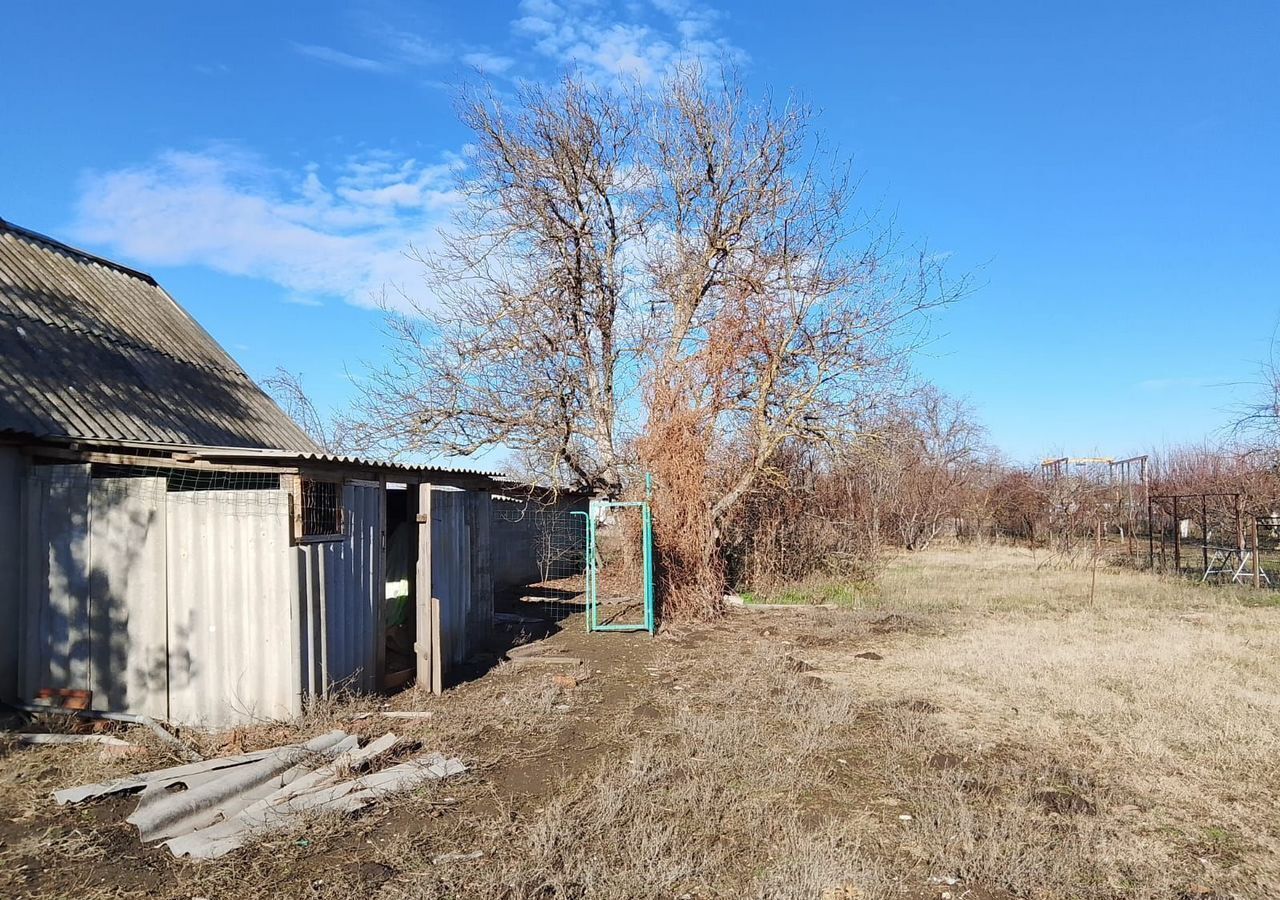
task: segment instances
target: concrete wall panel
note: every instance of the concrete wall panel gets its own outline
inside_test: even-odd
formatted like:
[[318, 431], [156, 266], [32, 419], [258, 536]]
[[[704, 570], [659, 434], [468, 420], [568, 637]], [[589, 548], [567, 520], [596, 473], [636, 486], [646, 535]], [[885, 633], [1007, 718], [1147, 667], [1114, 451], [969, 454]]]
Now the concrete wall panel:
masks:
[[168, 716], [166, 497], [166, 478], [94, 478], [89, 491], [89, 554], [90, 682], [94, 709], [162, 717]]
[[24, 483], [24, 547], [25, 555], [20, 654], [19, 693], [23, 700], [32, 700], [41, 688], [88, 690], [90, 686], [89, 556], [89, 467], [76, 465], [31, 467]]

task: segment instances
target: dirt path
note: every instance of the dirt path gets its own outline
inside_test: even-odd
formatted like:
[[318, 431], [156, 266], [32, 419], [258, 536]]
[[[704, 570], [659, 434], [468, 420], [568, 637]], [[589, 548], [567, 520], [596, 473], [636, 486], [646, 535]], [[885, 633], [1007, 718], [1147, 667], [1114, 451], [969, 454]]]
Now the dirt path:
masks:
[[[508, 663], [437, 698], [407, 692], [391, 700], [392, 709], [432, 711], [427, 720], [385, 720], [368, 703], [340, 704], [316, 712], [299, 728], [271, 727], [224, 735], [222, 752], [256, 749], [339, 727], [371, 736], [392, 728], [431, 749], [462, 757], [472, 768], [468, 775], [354, 820], [321, 821], [208, 866], [172, 860], [166, 851], [140, 847], [125, 819], [134, 804], [130, 799], [60, 811], [44, 798], [49, 790], [102, 776], [79, 747], [35, 755], [20, 749], [8, 756], [8, 777], [23, 788], [5, 800], [3, 887], [13, 896], [244, 895], [244, 889], [293, 896], [364, 896], [380, 890], [390, 896], [497, 896], [505, 890], [492, 870], [516, 874], [527, 861], [531, 837], [550, 820], [572, 818], [574, 802], [596, 816], [602, 790], [621, 806], [644, 799], [629, 780], [637, 758], [685, 768], [679, 780], [708, 781], [700, 767], [720, 756], [729, 764], [712, 767], [717, 780], [704, 786], [722, 793], [721, 778], [741, 783], [762, 760], [793, 768], [767, 746], [741, 747], [738, 739], [776, 730], [772, 707], [790, 691], [809, 694], [808, 681], [787, 659], [805, 641], [834, 642], [801, 613], [742, 613], [714, 625], [674, 630], [655, 638], [642, 634], [589, 635], [575, 619], [543, 642], [549, 654], [580, 659], [582, 664]], [[856, 741], [842, 739], [810, 760], [819, 777], [765, 786], [772, 804], [785, 799], [795, 826], [814, 827], [854, 797], [869, 794], [858, 765]], [[721, 838], [746, 845], [756, 824], [748, 820], [721, 823], [716, 834], [705, 833], [693, 796], [666, 797], [668, 824], [650, 823], [677, 832], [690, 825], [689, 839], [703, 854]], [[709, 863], [685, 873], [661, 873], [709, 896], [720, 895]], [[620, 836], [616, 848], [601, 840], [598, 863], [608, 867], [610, 854], [635, 852]], [[149, 769], [152, 760], [139, 757], [115, 768]], [[419, 883], [419, 869], [440, 879], [433, 889]], [[570, 832], [557, 854], [581, 845]], [[603, 824], [563, 823], [570, 831]], [[523, 896], [529, 885], [516, 885], [509, 896]], [[734, 790], [752, 796], [754, 786], [741, 784]], [[431, 861], [452, 855], [459, 861], [437, 864]], [[483, 875], [472, 883], [468, 869]], [[750, 796], [753, 810], [763, 798]]]
[[[462, 757], [472, 769], [466, 779], [334, 829], [325, 822], [322, 834], [290, 836], [288, 872], [269, 873], [271, 888], [290, 893], [335, 879], [374, 887], [398, 874], [396, 866], [365, 860], [370, 845], [412, 845], [432, 853], [473, 852], [485, 827], [498, 817], [521, 816], [541, 806], [559, 785], [592, 771], [604, 755], [621, 750], [611, 725], [623, 717], [642, 723], [655, 712], [646, 699], [662, 680], [654, 661], [663, 658], [670, 644], [641, 634], [587, 635], [576, 620], [543, 642], [549, 652], [582, 660], [581, 665], [508, 663], [437, 698], [409, 691], [393, 698], [384, 708], [432, 712], [425, 722], [379, 717], [374, 706], [364, 701], [325, 709], [298, 728], [284, 726], [242, 730], [227, 736], [222, 752], [235, 752], [302, 739], [333, 727], [370, 735], [393, 729], [428, 748]], [[137, 801], [127, 797], [66, 809], [57, 808], [47, 795], [59, 787], [170, 763], [151, 752], [132, 759], [100, 760], [96, 750], [77, 747], [33, 749], [10, 745], [1, 750], [0, 769], [14, 790], [0, 797], [1, 888], [11, 896], [183, 894], [175, 885], [210, 883], [199, 866], [172, 860], [167, 851], [139, 846], [133, 827], [124, 823]]]

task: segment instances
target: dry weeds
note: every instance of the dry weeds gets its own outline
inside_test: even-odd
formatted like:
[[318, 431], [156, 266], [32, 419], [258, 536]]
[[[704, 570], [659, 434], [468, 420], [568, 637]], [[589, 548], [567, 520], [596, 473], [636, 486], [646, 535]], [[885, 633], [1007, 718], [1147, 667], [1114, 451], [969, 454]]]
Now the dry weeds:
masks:
[[640, 731], [634, 718], [618, 718], [608, 723], [610, 742], [626, 747], [625, 752], [604, 756], [593, 769], [569, 780], [541, 807], [515, 814], [509, 821], [495, 821], [488, 845], [497, 848], [483, 866], [468, 862], [434, 868], [418, 881], [401, 884], [390, 896], [401, 898], [492, 897], [510, 898], [806, 897], [847, 886], [857, 897], [887, 897], [889, 880], [875, 854], [861, 852], [857, 816], [838, 817], [843, 802], [817, 797], [818, 791], [839, 792], [841, 775], [831, 767], [831, 754], [845, 752], [859, 738], [856, 699], [803, 685], [778, 647], [752, 642], [728, 665], [706, 660], [704, 689], [651, 699], [664, 707], [652, 725]]
[[1280, 661], [1273, 651], [1277, 611], [1244, 604], [1246, 590], [1203, 587], [1121, 569], [1100, 572], [1096, 599], [1089, 603], [1087, 570], [1033, 559], [1028, 551], [991, 547], [980, 554], [951, 548], [901, 560], [886, 575], [881, 594], [906, 614], [930, 615], [946, 625], [943, 635], [901, 637], [871, 674], [832, 653], [819, 654], [839, 672], [828, 680], [890, 707], [906, 697], [926, 698], [926, 709], [895, 707], [884, 732], [899, 794], [916, 811], [907, 832], [921, 858], [971, 883], [1006, 889], [1016, 896], [1069, 897], [1272, 896], [1280, 882], [1280, 822], [1275, 814], [1280, 788]]
[[391, 700], [394, 708], [432, 710], [429, 719], [383, 719], [383, 701], [342, 697], [317, 705], [301, 724], [270, 723], [221, 735], [189, 735], [205, 752], [254, 748], [340, 727], [373, 735], [393, 728], [427, 748], [464, 756], [473, 772], [417, 793], [359, 819], [319, 818], [259, 842], [210, 867], [139, 847], [123, 819], [131, 804], [56, 812], [45, 799], [52, 788], [167, 763], [165, 748], [148, 744], [140, 756], [105, 759], [86, 747], [11, 748], [0, 764], [0, 879], [6, 895], [112, 897], [509, 898], [941, 898], [1246, 898], [1275, 896], [1279, 877], [1280, 662], [1273, 650], [1277, 608], [1248, 605], [1249, 592], [1197, 587], [1123, 570], [1102, 570], [1090, 605], [1087, 570], [1011, 549], [939, 549], [896, 560], [875, 592], [860, 588], [848, 607], [737, 612], [713, 626], [687, 627], [663, 640], [565, 632], [554, 640], [590, 663], [557, 685], [546, 669], [505, 666], [438, 699], [409, 692]]

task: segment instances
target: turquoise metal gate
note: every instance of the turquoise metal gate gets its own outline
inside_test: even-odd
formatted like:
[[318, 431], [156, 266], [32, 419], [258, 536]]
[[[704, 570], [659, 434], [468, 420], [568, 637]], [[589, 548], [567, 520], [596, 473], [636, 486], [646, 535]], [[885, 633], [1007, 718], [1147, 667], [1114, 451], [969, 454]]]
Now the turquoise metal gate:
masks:
[[[586, 519], [586, 617], [588, 631], [646, 631], [652, 634], [655, 629], [652, 518], [649, 500], [639, 501], [593, 501]], [[632, 557], [626, 536], [634, 530], [635, 516], [639, 516], [639, 580], [634, 579], [634, 566], [626, 564]], [[602, 528], [614, 532], [602, 548]], [[608, 591], [602, 596], [600, 587], [603, 577], [612, 592]]]

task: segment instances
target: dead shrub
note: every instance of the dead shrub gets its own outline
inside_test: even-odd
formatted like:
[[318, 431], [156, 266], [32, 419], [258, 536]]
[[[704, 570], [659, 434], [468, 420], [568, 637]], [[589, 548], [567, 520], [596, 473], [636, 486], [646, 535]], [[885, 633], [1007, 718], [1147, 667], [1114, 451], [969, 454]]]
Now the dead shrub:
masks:
[[786, 446], [776, 456], [767, 476], [725, 523], [721, 552], [729, 585], [770, 595], [800, 583], [840, 581], [871, 581], [884, 559], [864, 482], [834, 464], [830, 457], [811, 448]]
[[704, 619], [721, 613], [724, 581], [712, 516], [710, 492], [714, 489], [708, 473], [712, 443], [709, 425], [697, 411], [681, 410], [677, 400], [661, 390], [654, 402], [656, 413], [639, 448], [659, 487], [652, 500], [657, 583], [664, 619]]

